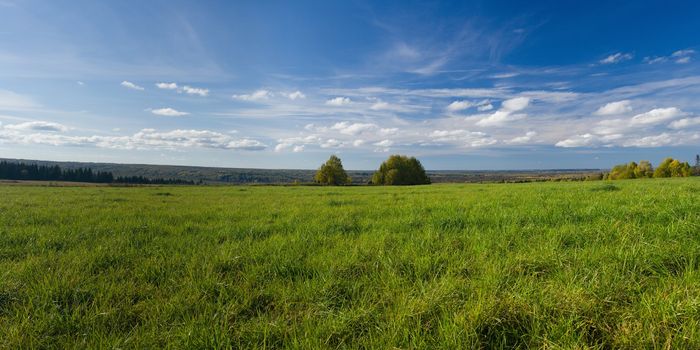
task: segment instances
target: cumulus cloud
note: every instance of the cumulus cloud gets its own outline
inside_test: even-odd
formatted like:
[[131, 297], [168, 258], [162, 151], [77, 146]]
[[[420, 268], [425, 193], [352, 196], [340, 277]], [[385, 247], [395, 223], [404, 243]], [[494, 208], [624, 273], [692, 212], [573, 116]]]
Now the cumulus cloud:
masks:
[[502, 104], [502, 109], [506, 111], [512, 112], [519, 111], [524, 109], [528, 106], [530, 102], [530, 98], [526, 97], [518, 97], [506, 100]]
[[462, 101], [454, 101], [447, 106], [446, 110], [450, 112], [455, 112], [465, 110], [475, 105], [472, 102], [464, 100], [460, 100]]
[[359, 123], [339, 122], [330, 127], [331, 130], [335, 130], [343, 134], [350, 135], [358, 135], [364, 132], [378, 128], [376, 124], [368, 123]]
[[198, 95], [204, 97], [208, 96], [209, 92], [209, 90], [204, 88], [195, 88], [186, 85], [182, 87], [182, 92], [183, 92], [190, 95]]
[[129, 81], [122, 81], [120, 85], [127, 88], [140, 91], [144, 90], [144, 88], [133, 83]]
[[332, 139], [328, 139], [321, 143], [320, 146], [322, 148], [338, 148], [343, 146], [345, 144], [341, 141], [336, 139], [330, 138]]
[[286, 95], [290, 100], [305, 99], [306, 97], [306, 95], [300, 91], [296, 91]]
[[656, 124], [667, 121], [682, 115], [681, 110], [675, 107], [671, 107], [669, 108], [659, 108], [651, 110], [647, 112], [636, 115], [629, 120], [634, 124]]
[[524, 109], [530, 104], [530, 98], [526, 97], [517, 97], [503, 101], [500, 109], [485, 117], [476, 122], [476, 125], [484, 127], [497, 126], [501, 126], [508, 122], [524, 118], [526, 114], [520, 114], [514, 113]]
[[537, 132], [531, 131], [530, 131], [525, 134], [526, 135], [515, 137], [507, 141], [506, 143], [515, 145], [516, 144], [526, 144], [532, 141], [533, 141], [533, 139], [537, 134]]
[[683, 129], [692, 127], [700, 125], [700, 117], [695, 117], [691, 118], [685, 118], [674, 121], [669, 124], [669, 128], [676, 129]]
[[623, 53], [619, 52], [619, 53], [612, 54], [603, 59], [599, 61], [599, 63], [604, 64], [612, 64], [621, 62], [629, 60], [633, 58], [633, 55], [629, 53]]
[[189, 113], [176, 110], [172, 108], [166, 107], [168, 108], [163, 108], [155, 109], [151, 110], [151, 113], [161, 116], [175, 117], [188, 115]]
[[620, 101], [612, 102], [606, 104], [598, 109], [594, 114], [604, 116], [609, 115], [618, 115], [632, 110], [631, 103], [629, 100], [624, 100]]
[[374, 151], [377, 152], [388, 152], [390, 151], [390, 147], [394, 145], [394, 142], [391, 140], [385, 139], [378, 142], [373, 143], [373, 145], [377, 147]]
[[259, 89], [261, 90], [257, 90], [250, 94], [246, 94], [234, 95], [231, 97], [238, 100], [247, 101], [257, 101], [264, 100], [268, 99], [274, 95], [269, 91], [264, 89]]
[[179, 93], [185, 93], [191, 95], [198, 95], [204, 97], [208, 96], [210, 90], [203, 88], [196, 88], [186, 85], [182, 86], [178, 86], [178, 84], [174, 82], [168, 83], [162, 82], [154, 84], [160, 89], [171, 90], [175, 90]]
[[589, 133], [585, 133], [587, 134], [577, 135], [572, 137], [558, 142], [554, 145], [557, 147], [569, 148], [591, 146], [597, 143], [599, 139], [597, 136]]
[[350, 104], [351, 102], [350, 98], [344, 97], [336, 97], [326, 101], [326, 105], [333, 106], [342, 106]]
[[178, 85], [177, 84], [173, 82], [171, 83], [160, 82], [155, 84], [157, 88], [162, 89], [172, 90], [176, 90], [178, 89]]

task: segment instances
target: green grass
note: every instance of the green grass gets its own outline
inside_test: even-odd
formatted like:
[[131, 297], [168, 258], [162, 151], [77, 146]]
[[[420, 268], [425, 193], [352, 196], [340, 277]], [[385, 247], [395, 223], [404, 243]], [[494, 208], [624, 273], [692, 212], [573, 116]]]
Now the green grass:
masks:
[[571, 183], [437, 185], [414, 187], [142, 187], [133, 188], [0, 186], [0, 348], [372, 348], [700, 348], [700, 178]]

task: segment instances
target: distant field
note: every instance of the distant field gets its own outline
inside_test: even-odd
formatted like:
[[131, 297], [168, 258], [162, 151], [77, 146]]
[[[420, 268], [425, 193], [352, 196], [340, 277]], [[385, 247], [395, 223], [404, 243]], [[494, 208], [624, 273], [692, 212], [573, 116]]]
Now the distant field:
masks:
[[280, 348], [469, 348], [480, 347], [565, 348], [700, 348], [700, 178], [604, 182], [436, 185], [413, 187], [49, 187], [0, 185], [0, 348]]

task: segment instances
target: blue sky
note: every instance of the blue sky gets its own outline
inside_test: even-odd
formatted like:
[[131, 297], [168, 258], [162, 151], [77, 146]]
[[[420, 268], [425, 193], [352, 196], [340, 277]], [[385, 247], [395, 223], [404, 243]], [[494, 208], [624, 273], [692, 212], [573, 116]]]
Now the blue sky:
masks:
[[622, 1], [475, 1], [471, 2], [385, 1], [46, 1], [0, 0], [0, 157], [86, 161], [275, 168], [315, 168], [331, 154], [339, 155], [348, 169], [373, 169], [391, 153], [416, 155], [428, 169], [495, 169], [606, 168], [623, 161], [647, 159], [656, 164], [667, 155], [691, 161], [700, 148], [700, 2]]

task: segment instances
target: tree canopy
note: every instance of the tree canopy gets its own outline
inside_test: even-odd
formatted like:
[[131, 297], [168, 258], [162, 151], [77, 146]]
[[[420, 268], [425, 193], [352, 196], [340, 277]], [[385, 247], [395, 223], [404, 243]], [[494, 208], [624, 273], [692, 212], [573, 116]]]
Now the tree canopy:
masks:
[[686, 177], [691, 175], [691, 169], [690, 165], [686, 162], [681, 162], [678, 160], [671, 158], [666, 158], [657, 168], [654, 173], [654, 177]]
[[348, 176], [343, 167], [341, 160], [336, 155], [331, 155], [329, 159], [320, 167], [316, 173], [314, 178], [315, 182], [325, 185], [341, 185], [350, 183], [351, 180]]
[[627, 179], [644, 178], [683, 177], [690, 176], [692, 172], [689, 164], [672, 158], [666, 158], [655, 170], [649, 161], [642, 160], [639, 164], [632, 162], [625, 164], [615, 165], [608, 174], [606, 178], [610, 180]]
[[430, 184], [430, 180], [426, 173], [424, 168], [420, 162], [414, 157], [410, 157], [399, 155], [391, 155], [386, 161], [382, 163], [378, 171], [374, 173], [372, 180], [372, 184], [379, 185], [411, 185]]

